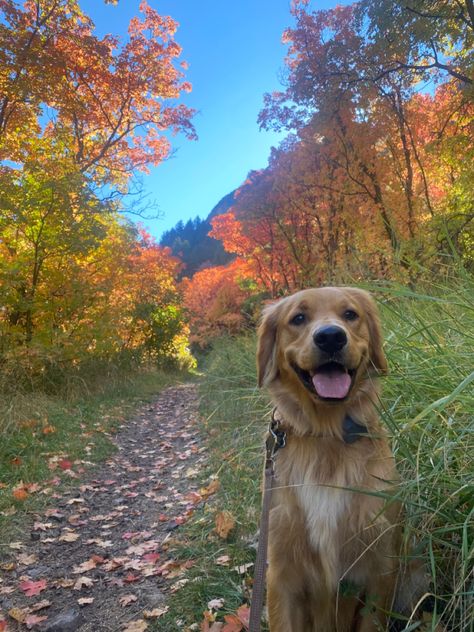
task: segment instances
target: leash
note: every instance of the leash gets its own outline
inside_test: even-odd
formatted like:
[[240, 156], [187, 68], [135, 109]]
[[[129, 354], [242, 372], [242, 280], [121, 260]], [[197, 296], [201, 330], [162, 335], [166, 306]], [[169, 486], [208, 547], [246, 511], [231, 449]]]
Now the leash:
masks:
[[264, 472], [263, 495], [259, 537], [255, 567], [252, 595], [252, 599], [249, 618], [249, 632], [260, 632], [264, 595], [265, 579], [267, 563], [267, 556], [269, 516], [274, 478], [274, 462], [275, 456], [278, 450], [286, 446], [286, 433], [280, 428], [280, 420], [275, 418], [276, 409], [273, 409], [272, 416], [269, 426], [269, 430], [265, 444], [266, 450], [266, 454]]

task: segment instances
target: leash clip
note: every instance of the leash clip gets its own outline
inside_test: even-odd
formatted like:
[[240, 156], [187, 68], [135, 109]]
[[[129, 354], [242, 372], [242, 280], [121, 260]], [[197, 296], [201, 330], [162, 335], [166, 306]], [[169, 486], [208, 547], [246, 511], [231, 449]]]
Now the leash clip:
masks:
[[275, 456], [279, 449], [286, 447], [286, 432], [281, 427], [281, 421], [275, 417], [276, 407], [272, 412], [272, 417], [269, 425], [268, 434], [266, 442], [266, 468], [270, 467], [273, 471], [273, 467]]

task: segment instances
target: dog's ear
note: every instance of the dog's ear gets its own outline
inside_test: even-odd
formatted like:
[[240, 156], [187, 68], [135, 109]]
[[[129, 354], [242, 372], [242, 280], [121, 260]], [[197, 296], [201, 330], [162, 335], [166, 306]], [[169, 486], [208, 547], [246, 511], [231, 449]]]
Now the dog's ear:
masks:
[[281, 301], [264, 308], [258, 330], [257, 361], [257, 370], [258, 386], [261, 387], [267, 385], [277, 377], [278, 373], [276, 350], [276, 339], [279, 309]]
[[388, 374], [388, 363], [383, 348], [383, 342], [379, 314], [377, 307], [373, 299], [369, 293], [358, 288], [355, 292], [357, 300], [362, 304], [365, 312], [368, 324], [370, 340], [369, 346], [370, 360], [373, 367], [382, 374]]

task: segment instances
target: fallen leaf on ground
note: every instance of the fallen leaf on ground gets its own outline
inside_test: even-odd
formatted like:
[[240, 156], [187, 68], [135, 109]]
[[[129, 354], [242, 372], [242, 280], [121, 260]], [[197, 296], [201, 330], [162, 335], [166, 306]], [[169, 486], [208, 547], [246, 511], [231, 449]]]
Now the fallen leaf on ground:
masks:
[[28, 496], [29, 495], [27, 491], [24, 487], [18, 487], [12, 491], [12, 494], [15, 499], [20, 501], [24, 501]]
[[[79, 578], [78, 579], [74, 584], [73, 589], [74, 590], [80, 590], [85, 587], [87, 588], [92, 586], [94, 582], [95, 581], [91, 578], [84, 576]], [[71, 583], [66, 586], [61, 586], [64, 587], [70, 587]]]
[[16, 558], [18, 563], [25, 566], [28, 566], [35, 563], [37, 559], [36, 555], [34, 554], [29, 555], [25, 553], [20, 553]]
[[29, 597], [37, 595], [43, 590], [47, 588], [47, 581], [43, 579], [38, 581], [32, 581], [28, 580], [20, 583], [20, 588], [25, 594], [25, 595]]
[[217, 513], [215, 519], [215, 528], [216, 532], [222, 539], [226, 539], [235, 526], [235, 519], [233, 515], [228, 510], [224, 510]]
[[73, 542], [77, 541], [80, 537], [81, 536], [77, 533], [73, 532], [70, 532], [63, 534], [59, 537], [59, 541], [72, 542]]
[[143, 613], [144, 618], [147, 619], [158, 618], [168, 612], [169, 608], [168, 606], [165, 606], [161, 608], [155, 608], [151, 610], [144, 610]]
[[40, 616], [32, 614], [28, 614], [25, 620], [25, 623], [28, 629], [31, 629], [36, 625], [44, 621], [49, 617], [45, 616]]
[[123, 632], [142, 632], [148, 628], [148, 624], [143, 620], [134, 620], [130, 622], [123, 628]]
[[32, 613], [37, 611], [51, 606], [51, 601], [45, 599], [32, 605], [29, 609]]
[[88, 560], [73, 568], [72, 573], [75, 574], [79, 574], [93, 569], [97, 566], [97, 562], [93, 559], [92, 558]]
[[137, 601], [137, 596], [133, 594], [126, 594], [119, 598], [119, 603], [120, 603], [122, 607], [124, 607], [132, 603]]
[[78, 598], [77, 601], [79, 605], [88, 605], [94, 602], [94, 598], [92, 597], [85, 597], [81, 598]]
[[225, 600], [222, 598], [217, 598], [209, 601], [207, 605], [208, 609], [212, 609], [216, 610], [222, 608]]
[[8, 611], [8, 615], [16, 621], [20, 623], [25, 623], [27, 615], [30, 613], [29, 608], [24, 609], [16, 608], [12, 608]]
[[220, 487], [220, 483], [218, 479], [215, 479], [211, 481], [211, 482], [208, 486], [200, 489], [200, 493], [203, 498], [207, 498], [208, 496], [217, 492]]
[[232, 568], [232, 570], [237, 572], [242, 575], [244, 575], [253, 565], [253, 563], [246, 563], [248, 564], [239, 565]]
[[9, 548], [16, 550], [21, 550], [24, 546], [25, 545], [21, 542], [13, 542], [9, 543]]

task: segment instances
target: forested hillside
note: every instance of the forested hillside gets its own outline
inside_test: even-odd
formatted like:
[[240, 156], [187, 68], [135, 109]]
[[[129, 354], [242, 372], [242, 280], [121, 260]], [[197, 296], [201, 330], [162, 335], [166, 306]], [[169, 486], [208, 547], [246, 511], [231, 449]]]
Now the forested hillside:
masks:
[[234, 257], [226, 252], [221, 242], [209, 236], [212, 227], [209, 221], [197, 217], [193, 220], [189, 220], [185, 223], [181, 221], [173, 228], [163, 234], [160, 240], [160, 246], [169, 247], [173, 255], [179, 258], [182, 263], [180, 276], [192, 277], [199, 269], [226, 264]]
[[[430, 3], [419, 0], [404, 8], [401, 3], [367, 1], [325, 10], [312, 10], [312, 3], [301, 0], [293, 3], [294, 26], [284, 33], [283, 40], [287, 47], [284, 91], [265, 95], [259, 121], [262, 128], [288, 131], [286, 141], [272, 151], [267, 168], [252, 172], [236, 192], [230, 209], [213, 217], [211, 236], [222, 241], [227, 252], [237, 257], [229, 268], [217, 267], [196, 274], [184, 293], [190, 307], [193, 336], [200, 338], [200, 330], [217, 335], [246, 325], [249, 298], [256, 295], [276, 297], [306, 286], [358, 282], [362, 280], [397, 280], [412, 287], [444, 272], [454, 256], [471, 272], [474, 264], [474, 14], [471, 3]], [[199, 305], [192, 297], [200, 295]]]

